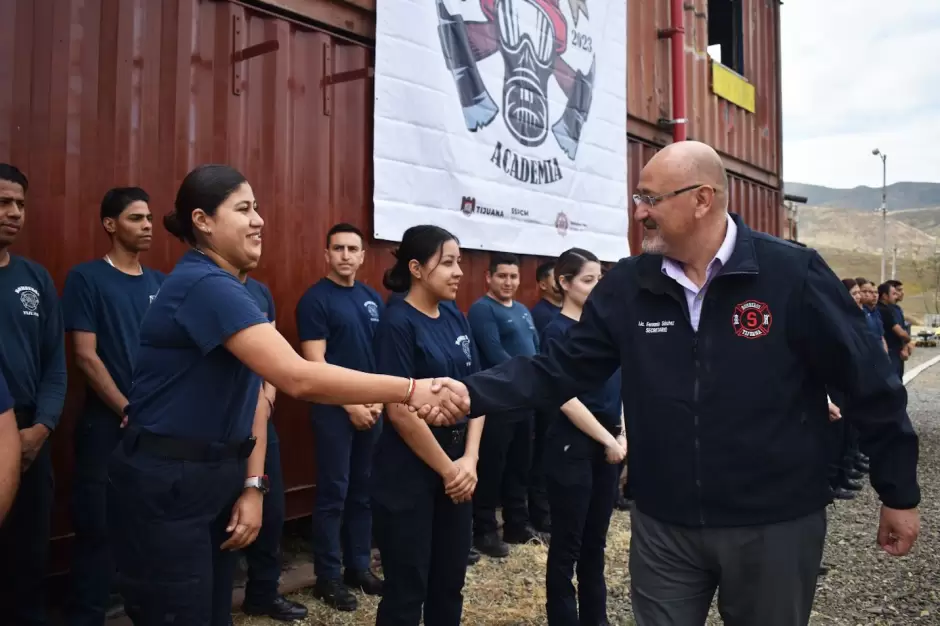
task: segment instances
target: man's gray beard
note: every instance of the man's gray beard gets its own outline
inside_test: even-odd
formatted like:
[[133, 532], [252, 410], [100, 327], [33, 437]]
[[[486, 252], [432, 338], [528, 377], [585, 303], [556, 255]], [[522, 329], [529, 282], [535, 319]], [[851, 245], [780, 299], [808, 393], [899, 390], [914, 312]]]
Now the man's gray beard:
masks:
[[651, 238], [643, 237], [641, 244], [641, 248], [643, 252], [653, 254], [662, 254], [665, 249], [665, 245], [662, 239], [657, 234]]

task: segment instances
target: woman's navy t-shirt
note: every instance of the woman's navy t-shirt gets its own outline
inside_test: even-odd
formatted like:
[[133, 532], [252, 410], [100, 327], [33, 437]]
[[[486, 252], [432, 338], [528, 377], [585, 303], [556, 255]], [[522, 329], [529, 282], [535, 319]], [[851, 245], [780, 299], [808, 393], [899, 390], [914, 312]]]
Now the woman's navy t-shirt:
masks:
[[233, 275], [223, 270], [202, 253], [192, 250], [184, 255], [166, 279], [143, 319], [128, 413], [130, 425], [161, 435], [212, 442], [237, 442], [250, 437], [261, 379], [227, 350], [223, 344], [231, 336], [248, 327], [269, 322], [246, 287]]
[[[479, 362], [467, 319], [456, 307], [440, 304], [438, 318], [432, 318], [420, 312], [409, 303], [402, 300], [388, 307], [376, 330], [374, 344], [377, 373], [415, 379], [447, 377], [459, 380], [479, 371]], [[374, 485], [377, 497], [396, 491], [407, 490], [418, 485], [405, 485], [411, 472], [418, 471], [425, 475], [429, 469], [410, 449], [393, 427], [386, 425], [383, 429], [376, 449], [373, 470]]]
[[[619, 367], [614, 374], [597, 390], [581, 394], [577, 397], [597, 419], [603, 425], [610, 430], [616, 430], [620, 427], [622, 410], [621, 379], [621, 371]], [[564, 314], [558, 314], [545, 328], [542, 335], [541, 345], [545, 347], [551, 339], [563, 341], [568, 332], [577, 322]], [[573, 429], [577, 429], [562, 412], [561, 419], [556, 420], [558, 427], [562, 428], [566, 425]]]

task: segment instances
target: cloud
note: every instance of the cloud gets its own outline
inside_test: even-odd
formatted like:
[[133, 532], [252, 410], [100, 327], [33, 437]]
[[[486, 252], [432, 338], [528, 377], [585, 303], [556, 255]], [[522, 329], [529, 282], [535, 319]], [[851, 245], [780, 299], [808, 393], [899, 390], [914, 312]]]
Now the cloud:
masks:
[[784, 178], [788, 181], [820, 184], [837, 187], [880, 186], [882, 162], [870, 153], [876, 146], [888, 155], [888, 181], [940, 181], [940, 171], [935, 154], [940, 142], [940, 52], [940, 2], [933, 0], [826, 0], [822, 2], [796, 0], [781, 7], [784, 146]]

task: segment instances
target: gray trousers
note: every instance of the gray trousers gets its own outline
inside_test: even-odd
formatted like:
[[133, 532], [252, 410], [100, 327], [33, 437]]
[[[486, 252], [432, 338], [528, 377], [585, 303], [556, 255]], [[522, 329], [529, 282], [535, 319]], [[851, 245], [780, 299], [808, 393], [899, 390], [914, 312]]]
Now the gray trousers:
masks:
[[826, 509], [790, 521], [767, 525], [731, 528], [685, 528], [662, 523], [634, 509], [631, 514], [630, 572], [632, 604], [637, 626], [703, 626], [716, 590], [718, 590], [718, 609], [726, 626], [807, 626], [811, 612], [826, 533]]

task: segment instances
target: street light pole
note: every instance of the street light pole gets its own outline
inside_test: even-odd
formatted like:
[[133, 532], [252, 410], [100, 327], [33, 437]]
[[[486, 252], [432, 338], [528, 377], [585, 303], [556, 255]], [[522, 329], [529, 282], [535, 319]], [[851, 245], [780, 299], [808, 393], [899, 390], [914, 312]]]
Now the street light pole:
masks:
[[886, 210], [886, 161], [887, 155], [883, 153], [876, 147], [872, 152], [873, 155], [879, 156], [882, 161], [883, 169], [882, 200], [880, 210], [882, 218], [882, 243], [881, 266], [881, 283], [884, 283], [886, 275], [886, 261], [887, 239]]

